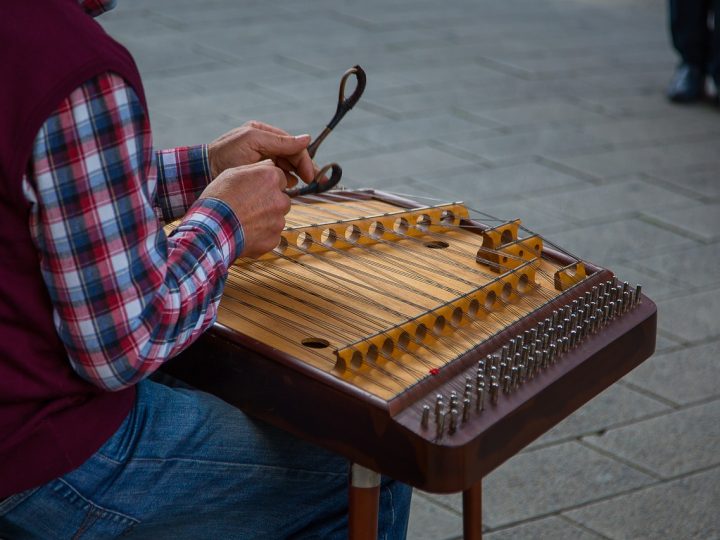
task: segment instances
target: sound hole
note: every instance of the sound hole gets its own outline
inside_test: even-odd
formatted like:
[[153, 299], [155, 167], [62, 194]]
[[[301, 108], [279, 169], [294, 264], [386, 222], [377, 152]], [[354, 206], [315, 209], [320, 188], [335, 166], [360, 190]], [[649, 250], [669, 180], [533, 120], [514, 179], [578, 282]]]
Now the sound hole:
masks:
[[352, 225], [346, 228], [345, 237], [348, 242], [352, 243], [356, 243], [361, 235], [361, 231], [356, 225]]
[[519, 292], [522, 293], [526, 292], [526, 291], [528, 287], [529, 279], [527, 274], [522, 274], [519, 280], [518, 285], [517, 287]]
[[313, 242], [313, 238], [308, 232], [303, 232], [298, 235], [297, 240], [297, 245], [299, 248], [307, 250], [311, 246]]
[[454, 224], [456, 219], [454, 214], [451, 210], [446, 210], [442, 212], [441, 217], [441, 223], [445, 225], [450, 225]]
[[380, 239], [385, 233], [385, 229], [382, 223], [378, 221], [371, 223], [369, 230], [370, 237], [376, 240]]
[[443, 249], [449, 247], [449, 243], [442, 241], [430, 241], [424, 243], [424, 246], [431, 249]]
[[431, 224], [432, 224], [432, 220], [430, 216], [426, 214], [422, 214], [417, 218], [416, 225], [417, 229], [422, 230], [420, 231], [426, 232]]
[[280, 254], [284, 253], [288, 247], [288, 243], [287, 239], [283, 236], [281, 236], [278, 244], [274, 250], [275, 253]]
[[337, 234], [333, 229], [329, 228], [324, 230], [321, 235], [321, 241], [326, 247], [330, 247], [334, 245], [337, 239]]
[[502, 289], [502, 291], [501, 295], [503, 300], [508, 300], [510, 297], [512, 293], [512, 285], [509, 283], [505, 283]]
[[329, 347], [330, 343], [326, 340], [321, 338], [312, 337], [310, 338], [306, 338], [302, 340], [302, 344], [307, 347], [315, 349], [320, 349]]
[[476, 316], [478, 312], [479, 308], [479, 302], [475, 299], [473, 299], [469, 304], [468, 311], [468, 315], [472, 318]]
[[409, 225], [408, 221], [404, 218], [397, 218], [394, 224], [394, 228], [395, 232], [400, 234], [404, 234], [408, 231]]

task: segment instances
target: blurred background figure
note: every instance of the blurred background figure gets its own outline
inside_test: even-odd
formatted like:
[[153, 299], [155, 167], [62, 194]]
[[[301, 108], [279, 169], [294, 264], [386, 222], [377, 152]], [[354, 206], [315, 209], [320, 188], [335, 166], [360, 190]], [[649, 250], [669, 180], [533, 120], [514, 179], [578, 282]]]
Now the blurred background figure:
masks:
[[670, 83], [667, 94], [671, 101], [679, 103], [689, 103], [701, 99], [705, 94], [706, 76], [712, 78], [715, 88], [714, 93], [717, 100], [720, 80], [720, 0], [669, 0], [670, 26], [673, 44], [681, 59], [681, 62]]

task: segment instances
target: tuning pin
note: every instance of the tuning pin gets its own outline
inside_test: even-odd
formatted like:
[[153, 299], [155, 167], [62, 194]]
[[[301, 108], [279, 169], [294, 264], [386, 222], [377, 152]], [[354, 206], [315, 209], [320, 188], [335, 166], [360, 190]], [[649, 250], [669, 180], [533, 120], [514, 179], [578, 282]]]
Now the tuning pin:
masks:
[[493, 382], [490, 387], [490, 391], [491, 399], [492, 404], [495, 405], [497, 404], [499, 397], [499, 385], [497, 382]]
[[424, 429], [428, 427], [429, 420], [430, 408], [427, 404], [423, 406], [422, 410], [421, 425]]
[[462, 423], [467, 422], [469, 415], [471, 400], [467, 398], [463, 400], [463, 404]]
[[449, 433], [451, 434], [455, 433], [456, 429], [457, 429], [458, 419], [459, 414], [457, 409], [454, 408], [450, 410], [450, 418]]

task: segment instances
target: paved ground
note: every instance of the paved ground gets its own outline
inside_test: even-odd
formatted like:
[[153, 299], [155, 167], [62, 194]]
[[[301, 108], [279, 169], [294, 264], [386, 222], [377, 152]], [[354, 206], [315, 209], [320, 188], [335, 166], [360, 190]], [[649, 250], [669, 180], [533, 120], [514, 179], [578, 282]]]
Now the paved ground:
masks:
[[[488, 539], [720, 538], [720, 322], [720, 113], [708, 104], [679, 108], [666, 104], [662, 92], [676, 61], [667, 40], [664, 3], [660, 0], [391, 0], [339, 1], [126, 0], [102, 21], [136, 56], [146, 83], [157, 146], [204, 142], [246, 119], [258, 118], [297, 132], [318, 133], [334, 111], [338, 76], [355, 62], [364, 66], [370, 76], [365, 98], [326, 142], [318, 158], [342, 163], [348, 187], [379, 187], [404, 193], [467, 201], [470, 206], [507, 218], [522, 217], [525, 223], [578, 254], [614, 269], [621, 278], [640, 283], [659, 306], [659, 338], [657, 355], [490, 475], [484, 482], [484, 520]], [[460, 538], [460, 497], [415, 493], [409, 536], [414, 539]]]

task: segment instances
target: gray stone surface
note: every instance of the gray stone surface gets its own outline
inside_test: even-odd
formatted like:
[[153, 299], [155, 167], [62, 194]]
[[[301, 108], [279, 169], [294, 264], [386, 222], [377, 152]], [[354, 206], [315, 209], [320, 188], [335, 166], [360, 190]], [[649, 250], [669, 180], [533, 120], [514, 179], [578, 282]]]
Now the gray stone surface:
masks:
[[584, 441], [594, 447], [602, 449], [665, 478], [673, 477], [720, 464], [720, 454], [717, 450], [717, 445], [720, 440], [720, 400], [694, 406], [658, 417], [640, 421], [628, 426], [608, 430], [604, 435], [584, 437]]
[[702, 345], [687, 347], [672, 353], [657, 354], [625, 377], [626, 381], [636, 386], [677, 404], [684, 405], [715, 397], [720, 397], [720, 342], [715, 341]]
[[446, 539], [462, 537], [462, 514], [432, 502], [426, 495], [418, 490], [414, 490], [411, 508], [410, 521], [408, 531], [408, 538], [423, 538]]
[[612, 427], [638, 421], [643, 419], [671, 409], [667, 404], [643, 395], [624, 386], [617, 384], [607, 389], [580, 409], [564, 420], [537, 440], [533, 445], [546, 445], [556, 441], [575, 439], [582, 436], [606, 431]]
[[556, 517], [548, 517], [525, 524], [512, 527], [488, 534], [483, 537], [487, 540], [536, 540], [541, 539], [564, 540], [599, 540], [603, 537], [569, 522], [569, 521]]
[[673, 229], [682, 231], [690, 237], [696, 238], [708, 242], [717, 242], [720, 238], [720, 204], [704, 204], [700, 203], [677, 209], [666, 208], [662, 209], [656, 207], [642, 210], [646, 215], [662, 224], [666, 224]]
[[640, 208], [644, 212], [657, 210], [656, 214], [652, 213], [650, 215], [672, 214], [671, 209], [680, 207], [682, 212], [691, 213], [697, 205], [696, 201], [667, 189], [630, 178], [623, 178], [620, 182], [598, 186], [585, 186], [576, 190], [568, 190], [564, 193], [538, 196], [534, 202], [541, 209], [549, 213], [554, 211], [577, 221], [619, 218], [637, 215]]
[[[317, 156], [320, 162], [336, 160], [344, 167], [347, 187], [371, 187], [445, 200], [464, 200], [473, 208], [504, 219], [517, 218], [555, 243], [592, 261], [607, 264], [621, 278], [640, 283], [659, 306], [658, 354], [541, 438], [536, 444], [498, 468], [484, 482], [484, 518], [489, 540], [536, 538], [678, 538], [719, 538], [720, 474], [713, 451], [717, 445], [720, 333], [719, 223], [720, 111], [707, 103], [687, 107], [670, 105], [662, 94], [676, 61], [668, 39], [666, 5], [658, 0], [455, 0], [440, 3], [429, 0], [314, 1], [122, 0], [116, 10], [98, 19], [134, 53], [144, 79], [156, 147], [206, 142], [249, 119], [266, 120], [294, 133], [319, 133], [335, 111], [339, 75], [352, 64], [361, 63], [369, 73], [366, 94], [326, 141]], [[461, 495], [442, 496], [418, 493], [413, 502], [409, 538], [420, 540], [461, 538]]]
[[663, 483], [569, 512], [567, 516], [574, 520], [615, 540], [655, 540], [660, 538], [690, 540], [706, 540], [720, 538], [720, 520], [718, 516], [718, 502], [720, 498], [720, 469], [716, 468], [710, 471], [682, 478], [671, 482]]
[[650, 257], [640, 257], [628, 263], [667, 284], [664, 292], [675, 291], [681, 293], [676, 288], [681, 287], [687, 292], [688, 288], [711, 287], [720, 284], [720, 274], [711, 270], [720, 266], [720, 244], [698, 245], [693, 242], [688, 242], [683, 248], [675, 250], [669, 250]]
[[[569, 508], [633, 489], [654, 482], [651, 476], [574, 442], [566, 442], [521, 453], [513, 457], [483, 480], [483, 522], [491, 529], [556, 513]], [[462, 508], [462, 498], [458, 495], [429, 495], [430, 500], [459, 512]]]
[[614, 262], [625, 262], [667, 251], [668, 248], [676, 249], [693, 243], [682, 235], [660, 229], [639, 219], [622, 219], [620, 220], [575, 227], [551, 235], [550, 240], [576, 255], [584, 259], [610, 266]]
[[720, 324], [717, 319], [720, 312], [720, 288], [714, 288], [706, 291], [702, 291], [677, 298], [662, 300], [657, 303], [659, 315], [658, 322], [659, 327], [670, 336], [678, 337], [683, 340], [692, 342], [718, 339], [720, 335]]

